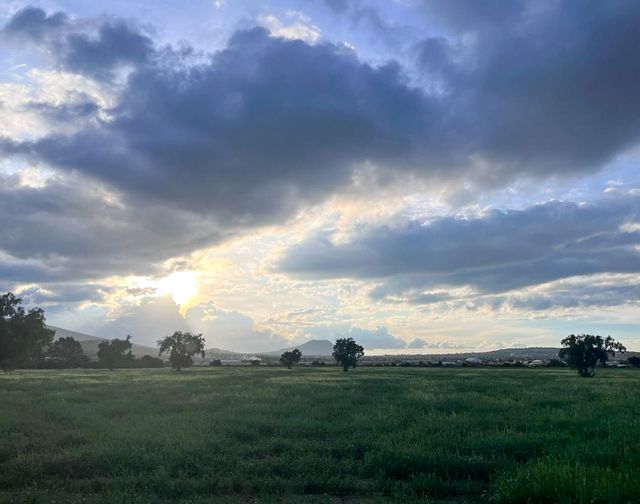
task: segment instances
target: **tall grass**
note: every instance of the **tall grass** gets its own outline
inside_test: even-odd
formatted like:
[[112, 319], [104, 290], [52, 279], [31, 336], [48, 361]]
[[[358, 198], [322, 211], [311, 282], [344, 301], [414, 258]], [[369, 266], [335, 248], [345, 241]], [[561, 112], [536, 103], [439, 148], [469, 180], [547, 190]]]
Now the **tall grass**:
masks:
[[567, 370], [395, 368], [360, 368], [347, 374], [336, 368], [228, 368], [192, 369], [180, 374], [166, 370], [81, 371], [21, 371], [0, 375], [0, 502], [206, 502], [215, 501], [280, 502], [391, 501], [452, 502], [640, 502], [639, 387], [640, 373], [633, 370], [601, 370], [595, 379], [582, 379]]

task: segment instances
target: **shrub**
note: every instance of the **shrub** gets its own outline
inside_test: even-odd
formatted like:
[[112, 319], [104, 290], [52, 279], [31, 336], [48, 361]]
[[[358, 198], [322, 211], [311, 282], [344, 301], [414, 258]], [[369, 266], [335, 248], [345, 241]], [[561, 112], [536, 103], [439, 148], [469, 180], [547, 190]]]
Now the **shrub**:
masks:
[[627, 359], [628, 363], [633, 367], [638, 368], [640, 368], [640, 357], [636, 356], [632, 356]]
[[292, 366], [299, 362], [302, 356], [302, 354], [299, 349], [295, 349], [290, 351], [286, 351], [281, 355], [280, 359], [280, 363], [290, 369], [292, 368]]

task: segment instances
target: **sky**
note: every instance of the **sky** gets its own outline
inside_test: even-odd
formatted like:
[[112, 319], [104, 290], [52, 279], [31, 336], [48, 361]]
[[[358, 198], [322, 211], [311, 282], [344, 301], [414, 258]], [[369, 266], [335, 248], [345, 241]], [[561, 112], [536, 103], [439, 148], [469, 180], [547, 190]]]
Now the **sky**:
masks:
[[178, 329], [203, 333], [209, 347], [251, 352], [273, 350], [315, 339], [355, 338], [370, 353], [435, 353], [531, 346], [555, 346], [570, 333], [607, 334], [640, 351], [640, 58], [640, 3], [634, 0], [587, 2], [580, 0], [271, 0], [146, 1], [6, 0], [0, 4], [0, 213], [0, 291], [17, 293], [27, 306], [43, 306], [50, 324], [107, 338], [132, 335], [134, 342], [149, 345]]

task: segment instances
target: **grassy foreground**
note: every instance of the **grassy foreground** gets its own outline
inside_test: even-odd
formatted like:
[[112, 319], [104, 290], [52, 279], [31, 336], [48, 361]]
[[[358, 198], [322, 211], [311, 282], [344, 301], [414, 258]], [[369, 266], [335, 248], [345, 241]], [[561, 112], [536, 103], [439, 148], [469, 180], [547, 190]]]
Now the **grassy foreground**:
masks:
[[582, 379], [568, 370], [532, 369], [361, 368], [345, 374], [336, 368], [212, 368], [188, 370], [180, 374], [167, 370], [116, 370], [18, 371], [0, 375], [0, 502], [60, 503], [65, 502], [382, 502], [502, 502], [519, 503], [640, 502], [640, 373], [633, 370], [600, 370], [594, 379]]

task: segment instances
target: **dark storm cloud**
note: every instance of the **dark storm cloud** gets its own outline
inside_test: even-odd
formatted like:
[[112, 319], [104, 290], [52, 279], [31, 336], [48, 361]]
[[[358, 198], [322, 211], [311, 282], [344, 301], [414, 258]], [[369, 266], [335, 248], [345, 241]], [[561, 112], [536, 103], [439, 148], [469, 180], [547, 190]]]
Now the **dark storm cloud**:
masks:
[[623, 280], [613, 278], [607, 279], [603, 282], [583, 285], [579, 284], [565, 286], [561, 284], [545, 292], [521, 293], [494, 296], [490, 295], [464, 300], [460, 302], [466, 310], [475, 311], [488, 307], [493, 310], [512, 309], [528, 312], [539, 312], [549, 310], [573, 310], [581, 308], [609, 308], [627, 304], [640, 304], [640, 286], [625, 284]]
[[88, 97], [78, 97], [78, 100], [63, 104], [52, 105], [51, 103], [34, 101], [25, 105], [26, 110], [34, 111], [38, 113], [43, 117], [50, 120], [63, 122], [76, 121], [85, 118], [93, 117], [101, 109], [95, 102]]
[[348, 0], [323, 0], [328, 7], [335, 12], [340, 13], [345, 11], [348, 9], [350, 1]]
[[[333, 44], [308, 45], [301, 41], [291, 41], [270, 37], [263, 28], [235, 33], [224, 50], [213, 54], [206, 64], [173, 66], [175, 54], [164, 59], [157, 52], [155, 64], [139, 65], [129, 77], [118, 104], [110, 112], [113, 119], [71, 136], [52, 136], [30, 142], [3, 141], [1, 147], [7, 155], [23, 155], [46, 162], [62, 170], [77, 170], [106, 182], [120, 190], [203, 213], [211, 213], [230, 226], [250, 226], [283, 220], [304, 203], [315, 202], [351, 183], [354, 166], [371, 159], [384, 165], [415, 166], [417, 151], [430, 144], [436, 154], [443, 144], [442, 131], [436, 127], [439, 114], [433, 109], [433, 119], [426, 121], [435, 104], [405, 84], [400, 67], [393, 63], [377, 68], [361, 63], [351, 51]], [[123, 51], [132, 44], [122, 43]]]
[[99, 79], [110, 78], [110, 69], [122, 65], [139, 65], [148, 61], [155, 51], [152, 40], [136, 28], [121, 20], [107, 21], [99, 27], [97, 35], [93, 36], [82, 33], [68, 35], [66, 42], [66, 52], [63, 58], [63, 66], [70, 71], [86, 74]]
[[4, 35], [14, 36], [24, 40], [30, 40], [34, 42], [39, 43], [44, 41], [53, 35], [57, 36], [59, 32], [66, 29], [69, 25], [70, 20], [64, 13], [60, 12], [52, 14], [47, 14], [43, 9], [36, 7], [26, 7], [15, 14], [5, 26], [1, 32]]
[[446, 286], [454, 287], [471, 286], [483, 292], [501, 292], [573, 276], [610, 272], [629, 273], [640, 272], [640, 232], [630, 230], [623, 225], [639, 221], [640, 215], [640, 197], [622, 196], [583, 205], [560, 202], [550, 202], [518, 211], [490, 211], [475, 219], [439, 218], [427, 223], [412, 221], [401, 227], [372, 227], [357, 231], [347, 243], [333, 244], [328, 235], [320, 235], [290, 249], [279, 262], [279, 269], [293, 275], [309, 278], [329, 278], [350, 277], [366, 279], [386, 279], [370, 293], [374, 300], [409, 294], [415, 301], [436, 302], [446, 299], [440, 291], [424, 293], [424, 289]]
[[75, 303], [88, 301], [97, 302], [103, 300], [103, 292], [109, 288], [98, 284], [58, 284], [44, 287], [38, 286], [32, 286], [20, 290], [15, 294], [22, 299], [25, 304], [32, 305], [38, 305], [56, 303]]
[[141, 65], [148, 61], [155, 52], [153, 41], [132, 23], [121, 19], [109, 19], [97, 24], [73, 20], [61, 12], [47, 14], [43, 9], [35, 7], [27, 7], [14, 15], [0, 32], [0, 36], [7, 40], [25, 41], [41, 46], [54, 57], [61, 68], [73, 72], [82, 73], [97, 79], [111, 79], [113, 69], [123, 65]]
[[140, 206], [130, 201], [120, 201], [82, 180], [66, 182], [54, 180], [41, 187], [18, 186], [14, 177], [0, 178], [0, 213], [11, 217], [4, 222], [0, 242], [0, 277], [23, 282], [91, 278], [137, 272], [152, 272], [159, 261], [213, 243], [220, 238], [211, 224], [191, 214], [164, 207]]
[[[367, 162], [390, 174], [408, 170], [440, 179], [462, 178], [491, 185], [502, 185], [519, 175], [549, 175], [593, 170], [637, 141], [640, 131], [640, 60], [634, 55], [640, 43], [640, 5], [636, 2], [594, 3], [489, 2], [478, 8], [463, 8], [455, 2], [425, 2], [425, 10], [441, 18], [451, 33], [426, 39], [418, 46], [419, 62], [428, 81], [437, 87], [411, 88], [397, 62], [373, 68], [342, 46], [327, 43], [315, 45], [272, 37], [262, 28], [234, 33], [226, 48], [195, 64], [169, 48], [158, 49], [147, 35], [130, 23], [112, 19], [95, 26], [90, 34], [79, 22], [50, 22], [56, 15], [18, 13], [3, 30], [8, 33], [38, 33], [64, 23], [59, 65], [108, 82], [113, 69], [126, 64], [133, 69], [108, 120], [74, 135], [48, 137], [33, 142], [1, 142], [5, 155], [27, 155], [63, 170], [76, 170], [101, 180], [126, 193], [211, 215], [232, 228], [283, 221], [304, 204], [317, 202], [350, 185], [356, 167]], [[25, 19], [33, 19], [35, 27], [31, 32]], [[472, 31], [472, 44], [462, 36]]]
[[514, 0], [507, 2], [500, 0], [484, 0], [480, 2], [473, 0], [422, 0], [417, 3], [422, 5], [429, 16], [435, 16], [437, 20], [441, 21], [459, 30], [482, 31], [490, 31], [499, 27], [509, 27], [529, 12], [531, 8], [537, 6], [550, 5], [553, 0]]
[[451, 110], [455, 109], [464, 132], [470, 140], [469, 150], [503, 166], [499, 170], [494, 167], [490, 176], [506, 177], [515, 170], [542, 173], [581, 171], [598, 167], [621, 151], [637, 143], [640, 132], [640, 91], [637, 85], [640, 74], [640, 61], [637, 57], [637, 49], [640, 45], [640, 3], [635, 1], [587, 2], [575, 0], [493, 2], [429, 0], [422, 2], [428, 15], [441, 19], [450, 29], [448, 40], [429, 38], [420, 45], [419, 58], [427, 78], [433, 75], [442, 78]]

